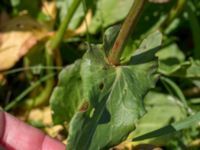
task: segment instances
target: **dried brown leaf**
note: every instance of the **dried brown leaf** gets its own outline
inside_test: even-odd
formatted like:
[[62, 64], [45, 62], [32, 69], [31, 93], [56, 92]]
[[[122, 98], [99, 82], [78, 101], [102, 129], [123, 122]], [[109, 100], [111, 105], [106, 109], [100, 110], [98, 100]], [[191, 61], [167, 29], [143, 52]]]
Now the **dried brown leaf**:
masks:
[[88, 27], [91, 22], [92, 18], [92, 11], [93, 10], [89, 9], [85, 17], [85, 18], [80, 26], [75, 30], [75, 34], [77, 35], [84, 34], [86, 31], [87, 33], [87, 25]]
[[52, 1], [44, 0], [42, 4], [42, 12], [48, 16], [52, 17], [50, 18], [54, 20], [56, 17], [57, 9], [56, 8], [56, 4], [55, 0]]
[[24, 16], [20, 16], [11, 20], [2, 26], [0, 33], [0, 71], [8, 69], [14, 66], [17, 61], [22, 57], [27, 54], [33, 46], [34, 46], [40, 41], [49, 35], [47, 31], [44, 27], [34, 20], [25, 14]]

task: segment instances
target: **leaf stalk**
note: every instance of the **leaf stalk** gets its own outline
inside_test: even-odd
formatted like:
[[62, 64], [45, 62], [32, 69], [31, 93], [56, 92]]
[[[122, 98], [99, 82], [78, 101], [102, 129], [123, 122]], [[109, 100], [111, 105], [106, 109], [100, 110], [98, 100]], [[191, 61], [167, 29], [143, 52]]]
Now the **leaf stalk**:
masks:
[[121, 28], [119, 33], [111, 50], [108, 56], [108, 60], [112, 65], [116, 65], [116, 66], [120, 64], [120, 58], [122, 54], [128, 39], [131, 34], [135, 29], [135, 27], [138, 21], [141, 14], [146, 1], [148, 0], [135, 0]]
[[69, 9], [60, 26], [57, 32], [56, 33], [55, 37], [53, 37], [50, 41], [50, 43], [48, 47], [48, 51], [51, 53], [58, 47], [62, 40], [65, 34], [66, 29], [67, 29], [72, 18], [74, 14], [74, 13], [78, 7], [81, 1], [82, 0], [73, 0], [73, 1], [70, 7], [69, 8]]
[[[81, 1], [82, 0], [73, 0], [73, 1], [67, 13], [64, 18], [64, 19], [58, 29], [58, 30], [53, 38], [49, 40], [46, 44], [45, 54], [46, 56], [46, 65], [49, 66], [53, 66], [54, 62], [53, 61], [53, 54], [62, 41], [63, 38], [65, 34], [66, 29], [67, 29], [72, 18]], [[53, 77], [47, 80], [46, 79], [46, 84], [44, 89], [42, 93], [40, 93], [37, 97], [33, 99], [29, 99], [25, 101], [25, 108], [29, 109], [32, 107], [40, 106], [41, 105], [46, 103], [50, 94], [51, 93], [54, 86], [54, 82]], [[31, 88], [21, 95], [12, 103], [6, 107], [7, 110], [11, 108], [19, 101], [23, 98], [24, 94], [28, 93], [32, 88]], [[47, 70], [47, 76], [53, 74], [53, 70]], [[39, 83], [36, 84], [36, 85], [37, 86]], [[33, 87], [35, 87], [34, 85]]]
[[161, 25], [160, 29], [163, 30], [167, 28], [173, 21], [183, 10], [187, 1], [185, 0], [178, 0], [176, 5], [171, 9], [167, 17], [163, 23]]

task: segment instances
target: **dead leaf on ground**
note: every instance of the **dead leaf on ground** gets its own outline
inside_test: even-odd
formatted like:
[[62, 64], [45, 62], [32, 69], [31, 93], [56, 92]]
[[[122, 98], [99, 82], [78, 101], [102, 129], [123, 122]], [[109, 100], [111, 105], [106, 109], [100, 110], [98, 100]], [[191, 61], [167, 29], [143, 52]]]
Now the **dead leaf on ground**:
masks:
[[28, 120], [31, 121], [39, 121], [46, 126], [44, 129], [44, 130], [48, 135], [61, 141], [62, 141], [66, 138], [60, 133], [63, 129], [64, 130], [63, 126], [59, 125], [53, 125], [52, 117], [51, 114], [51, 110], [49, 106], [42, 108], [36, 108], [31, 110], [28, 116]]
[[8, 69], [14, 66], [17, 61], [22, 57], [27, 54], [31, 48], [32, 48], [40, 41], [44, 39], [48, 36], [48, 31], [40, 24], [28, 16], [27, 15], [23, 15], [13, 19], [9, 21], [1, 27], [0, 32], [0, 71]]
[[56, 8], [56, 4], [55, 0], [54, 1], [44, 0], [43, 0], [42, 7], [42, 12], [48, 16], [52, 17], [50, 18], [54, 20], [55, 18], [56, 20], [57, 9]]
[[52, 122], [51, 114], [51, 110], [49, 106], [48, 107], [40, 108], [36, 108], [31, 110], [28, 117], [28, 120], [41, 121], [46, 125], [50, 125], [54, 124]]

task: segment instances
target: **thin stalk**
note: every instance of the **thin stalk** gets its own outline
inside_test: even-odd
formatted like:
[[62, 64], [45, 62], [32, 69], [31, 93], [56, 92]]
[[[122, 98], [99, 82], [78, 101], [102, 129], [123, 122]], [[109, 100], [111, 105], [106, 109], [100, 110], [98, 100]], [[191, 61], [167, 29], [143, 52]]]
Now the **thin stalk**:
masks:
[[[89, 33], [89, 29], [87, 20], [85, 17], [84, 22], [85, 20], [86, 30], [86, 37], [88, 44], [90, 50], [91, 48], [90, 44], [91, 42]], [[85, 15], [86, 17], [87, 13], [87, 7], [86, 2], [87, 1], [83, 0], [83, 7]]]
[[144, 5], [147, 0], [135, 0], [130, 10], [128, 15], [123, 24], [118, 35], [114, 44], [108, 57], [109, 62], [113, 65], [119, 65], [120, 63], [120, 58], [124, 49], [128, 39], [131, 34], [134, 30], [140, 16], [142, 12]]
[[[59, 45], [61, 42], [65, 34], [66, 29], [67, 29], [71, 19], [72, 19], [74, 13], [78, 7], [81, 1], [82, 0], [74, 0], [69, 8], [69, 9], [60, 26], [54, 37], [46, 44], [46, 54], [45, 52], [46, 58], [46, 65], [49, 66], [53, 66], [53, 53]], [[54, 81], [52, 77], [51, 79], [47, 80], [46, 83], [45, 87], [42, 93], [39, 94], [36, 98], [32, 98], [25, 101], [24, 106], [24, 107], [28, 109], [34, 107], [39, 106], [43, 104], [47, 103], [48, 98], [52, 91], [54, 85]], [[47, 70], [47, 73], [48, 75], [53, 73], [53, 70]]]
[[28, 88], [15, 99], [4, 108], [5, 111], [7, 111], [11, 109], [15, 106], [22, 100], [23, 100], [23, 98], [29, 94], [33, 89], [41, 85], [42, 82], [44, 82], [49, 79], [53, 77], [55, 74], [51, 74], [49, 75], [48, 75], [44, 77], [38, 81], [36, 82]]
[[67, 29], [70, 22], [74, 14], [74, 13], [78, 7], [81, 1], [82, 0], [73, 0], [73, 1], [70, 7], [69, 8], [69, 9], [57, 32], [56, 33], [55, 37], [52, 37], [54, 38], [50, 40], [50, 45], [49, 43], [48, 51], [51, 53], [58, 47], [62, 40], [65, 34], [66, 29]]
[[178, 101], [179, 99], [182, 103], [186, 111], [190, 114], [191, 114], [193, 113], [191, 109], [189, 107], [186, 99], [182, 91], [177, 84], [168, 78], [164, 77], [161, 77], [161, 81], [170, 94], [173, 95], [178, 98]]
[[24, 68], [24, 67], [13, 69], [9, 71], [5, 71], [1, 73], [4, 75], [7, 75], [16, 73], [24, 71], [32, 70], [36, 69], [47, 70], [61, 70], [65, 67], [61, 66], [30, 66], [32, 67], [28, 67]]
[[[46, 44], [46, 54], [45, 52], [46, 58], [46, 65], [51, 66], [53, 66], [53, 53], [59, 45], [61, 42], [65, 34], [66, 29], [67, 29], [71, 19], [72, 19], [73, 16], [81, 1], [82, 0], [74, 0], [69, 8], [69, 9], [60, 26], [54, 37]], [[51, 79], [47, 80], [46, 83], [45, 87], [42, 93], [39, 94], [36, 98], [32, 98], [25, 101], [24, 107], [28, 109], [34, 107], [39, 106], [46, 103], [50, 94], [52, 91], [54, 85], [54, 81], [52, 77]], [[53, 70], [47, 70], [47, 74], [49, 75], [53, 73]]]
[[196, 9], [193, 3], [191, 2], [193, 1], [188, 1], [187, 9], [189, 17], [188, 16], [189, 20], [189, 23], [191, 28], [193, 40], [194, 42], [194, 58], [196, 59], [200, 59], [200, 51], [199, 53], [200, 47], [199, 37], [200, 33], [200, 24], [198, 19], [195, 13], [196, 11]]
[[[25, 101], [23, 107], [29, 110], [30, 109], [34, 107], [36, 107], [46, 104], [48, 101], [48, 99], [53, 89], [54, 85], [54, 81], [53, 77], [51, 78], [48, 79], [50, 80], [46, 80], [44, 89], [43, 90], [38, 96], [34, 98], [30, 98]], [[52, 55], [49, 54], [47, 48], [46, 50], [46, 54], [45, 52], [46, 58], [46, 64], [50, 66], [53, 66], [53, 59]], [[46, 70], [46, 74], [49, 75], [50, 75], [54, 74], [53, 70]]]
[[185, 0], [177, 0], [177, 4], [171, 9], [167, 17], [163, 23], [162, 23], [160, 28], [162, 29], [160, 30], [165, 30], [168, 26], [168, 24], [169, 26], [172, 22], [183, 10], [187, 1]]

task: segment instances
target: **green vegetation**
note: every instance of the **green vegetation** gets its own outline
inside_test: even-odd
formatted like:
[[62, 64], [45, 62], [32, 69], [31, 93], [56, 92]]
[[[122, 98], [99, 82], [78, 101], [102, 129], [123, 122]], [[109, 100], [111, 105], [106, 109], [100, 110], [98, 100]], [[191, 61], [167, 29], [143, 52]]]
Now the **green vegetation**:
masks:
[[[144, 144], [149, 144], [169, 150], [180, 150], [185, 149], [198, 150], [200, 146], [200, 49], [200, 0], [122, 0], [36, 0], [32, 1], [26, 0], [2, 0], [0, 7], [0, 106], [6, 111], [25, 120], [32, 125], [45, 131], [51, 136], [62, 136], [61, 141], [67, 139], [66, 147], [70, 150], [105, 150], [115, 147], [119, 149], [135, 149]], [[50, 106], [53, 121], [47, 124], [36, 115], [35, 118], [31, 118], [31, 113], [37, 109], [41, 110]], [[53, 135], [48, 132], [46, 128], [53, 130], [55, 124], [62, 126], [61, 131]]]

